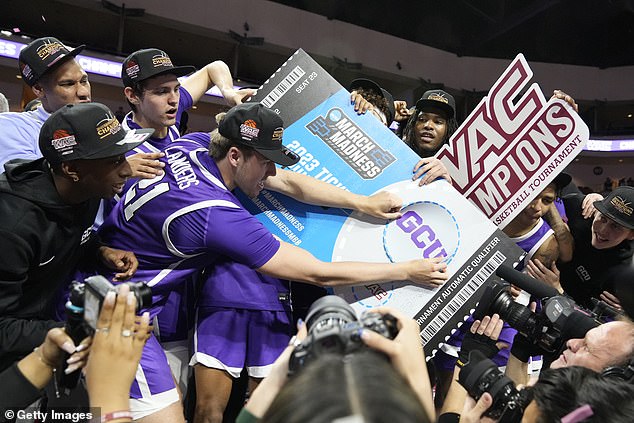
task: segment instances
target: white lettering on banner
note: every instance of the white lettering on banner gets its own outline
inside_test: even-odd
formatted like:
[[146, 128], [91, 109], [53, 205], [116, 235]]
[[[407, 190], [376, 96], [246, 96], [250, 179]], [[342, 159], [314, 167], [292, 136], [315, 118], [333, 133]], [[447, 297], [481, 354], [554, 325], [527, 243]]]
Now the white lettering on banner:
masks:
[[458, 129], [448, 144], [442, 148], [436, 156], [447, 168], [454, 182], [453, 186], [470, 200], [501, 228], [507, 224], [581, 151], [589, 136], [588, 128], [568, 103], [555, 99], [546, 102], [537, 84], [532, 84], [516, 103], [513, 99], [518, 96], [533, 74], [524, 57], [520, 53], [505, 71], [472, 113]]

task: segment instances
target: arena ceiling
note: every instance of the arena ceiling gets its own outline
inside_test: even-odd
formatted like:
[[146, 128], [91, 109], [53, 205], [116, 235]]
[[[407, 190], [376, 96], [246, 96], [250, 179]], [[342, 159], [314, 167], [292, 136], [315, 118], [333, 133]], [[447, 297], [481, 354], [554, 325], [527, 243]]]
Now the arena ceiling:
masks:
[[634, 1], [630, 0], [414, 0], [410, 1], [364, 0], [271, 0], [276, 2], [413, 41], [464, 56], [512, 59], [519, 50], [534, 61], [606, 68], [619, 66], [634, 65]]
[[[381, 32], [464, 56], [484, 57], [511, 60], [521, 50], [531, 61], [608, 68], [634, 65], [634, 0], [329, 0], [271, 0], [278, 3]], [[241, 36], [248, 33], [248, 28], [235, 28], [240, 34], [184, 24], [132, 9], [126, 9], [126, 19], [120, 17], [121, 0], [3, 0], [0, 16], [0, 29], [19, 28], [20, 33], [35, 37], [54, 35], [70, 45], [86, 44], [90, 50], [121, 56], [148, 46], [160, 46], [169, 53], [175, 63], [188, 63], [202, 68], [212, 58], [224, 60], [231, 68], [233, 75], [250, 85], [257, 86], [269, 77], [296, 49]], [[594, 130], [631, 133], [634, 105], [630, 102], [607, 104], [593, 102], [581, 105], [580, 113]], [[348, 81], [361, 76], [370, 77], [395, 94], [414, 87], [415, 95], [425, 90], [424, 82], [363, 68], [358, 69], [337, 62], [335, 58], [316, 58], [338, 81]]]

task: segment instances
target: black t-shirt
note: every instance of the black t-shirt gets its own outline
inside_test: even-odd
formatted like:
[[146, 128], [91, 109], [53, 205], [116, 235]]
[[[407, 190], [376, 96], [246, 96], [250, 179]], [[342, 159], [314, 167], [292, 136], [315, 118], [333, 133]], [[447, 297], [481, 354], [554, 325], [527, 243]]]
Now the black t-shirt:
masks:
[[560, 278], [563, 289], [570, 296], [580, 305], [589, 309], [594, 308], [590, 298], [599, 298], [600, 293], [605, 290], [615, 293], [615, 285], [629, 281], [631, 287], [634, 287], [634, 269], [632, 260], [633, 250], [632, 241], [625, 241], [613, 248], [598, 250], [591, 245], [592, 233], [592, 219], [584, 219], [581, 213], [581, 206], [584, 196], [577, 194], [570, 194], [563, 197], [570, 230], [574, 238], [575, 249], [571, 262], [557, 264], [561, 273]]

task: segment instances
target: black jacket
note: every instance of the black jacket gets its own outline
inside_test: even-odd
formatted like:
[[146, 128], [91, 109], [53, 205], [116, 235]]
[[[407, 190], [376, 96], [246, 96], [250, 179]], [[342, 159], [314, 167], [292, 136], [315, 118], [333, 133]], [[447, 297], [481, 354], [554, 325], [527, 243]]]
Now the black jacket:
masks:
[[633, 243], [627, 240], [616, 246], [608, 249], [596, 249], [591, 245], [592, 233], [592, 219], [584, 219], [581, 214], [581, 206], [584, 196], [578, 194], [574, 195], [567, 195], [563, 198], [570, 230], [574, 238], [575, 248], [572, 260], [567, 263], [559, 263], [561, 285], [566, 293], [572, 297], [579, 305], [589, 309], [593, 308], [591, 298], [598, 298], [602, 291], [606, 290], [621, 297], [616, 288], [620, 284], [626, 284], [623, 288], [630, 290], [634, 287]]
[[54, 302], [60, 291], [70, 280], [70, 276], [78, 264], [94, 260], [97, 242], [91, 230], [99, 205], [98, 198], [75, 205], [64, 204], [54, 185], [52, 176], [44, 159], [27, 162], [18, 160], [5, 164], [5, 173], [0, 175], [0, 370], [5, 368], [40, 345], [49, 329], [60, 324], [52, 321]]

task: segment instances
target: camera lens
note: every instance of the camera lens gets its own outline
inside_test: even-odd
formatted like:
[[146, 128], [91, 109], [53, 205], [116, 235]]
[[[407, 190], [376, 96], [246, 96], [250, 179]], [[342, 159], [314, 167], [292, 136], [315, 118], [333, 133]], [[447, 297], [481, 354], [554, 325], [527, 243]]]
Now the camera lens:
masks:
[[470, 396], [477, 400], [481, 397], [484, 392], [488, 392], [493, 397], [493, 402], [485, 415], [490, 418], [497, 419], [501, 422], [519, 422], [523, 413], [524, 408], [527, 406], [531, 399], [528, 391], [517, 391], [513, 382], [500, 371], [495, 364], [478, 351], [472, 351], [469, 355], [469, 361], [461, 368], [459, 376], [459, 383], [463, 386]]
[[352, 307], [343, 299], [335, 295], [328, 295], [318, 299], [311, 305], [306, 318], [306, 323], [309, 334], [322, 329], [337, 326], [343, 326], [348, 323], [355, 322], [358, 320]]
[[507, 286], [497, 283], [492, 283], [486, 287], [484, 291], [474, 314], [474, 319], [481, 319], [486, 315], [491, 315], [496, 313], [512, 327], [528, 337], [538, 337], [540, 333], [541, 327], [538, 323], [536, 315], [525, 306], [515, 302], [513, 297], [508, 290]]
[[134, 293], [137, 301], [137, 311], [143, 309], [148, 308], [152, 303], [152, 292], [150, 287], [146, 283], [142, 282], [138, 282], [134, 283], [127, 283], [130, 289], [130, 291]]

